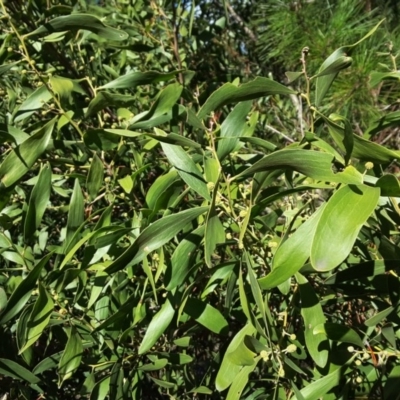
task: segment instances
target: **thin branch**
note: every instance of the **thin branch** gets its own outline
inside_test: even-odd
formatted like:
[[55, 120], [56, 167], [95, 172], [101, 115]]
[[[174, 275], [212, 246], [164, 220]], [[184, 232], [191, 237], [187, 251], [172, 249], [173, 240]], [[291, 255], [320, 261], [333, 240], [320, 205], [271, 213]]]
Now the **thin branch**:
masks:
[[252, 41], [256, 42], [257, 40], [257, 38], [253, 31], [249, 28], [248, 28], [243, 20], [236, 12], [231, 5], [230, 5], [228, 1], [226, 4], [226, 7], [230, 14], [237, 23], [242, 27], [244, 31], [249, 37]]

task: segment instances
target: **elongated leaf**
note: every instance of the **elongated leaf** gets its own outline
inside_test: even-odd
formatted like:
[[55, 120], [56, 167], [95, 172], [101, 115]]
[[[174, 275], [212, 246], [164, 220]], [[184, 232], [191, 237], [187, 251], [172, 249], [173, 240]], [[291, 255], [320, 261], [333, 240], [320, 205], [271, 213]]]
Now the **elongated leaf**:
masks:
[[67, 343], [59, 363], [58, 368], [58, 372], [59, 378], [58, 385], [60, 389], [64, 381], [72, 377], [74, 373], [79, 367], [81, 362], [83, 350], [82, 341], [79, 335], [74, 327], [72, 327]]
[[181, 177], [188, 185], [192, 189], [207, 200], [211, 200], [211, 199], [207, 185], [199, 170], [193, 160], [180, 146], [176, 146], [165, 143], [161, 143], [162, 148], [169, 161], [171, 165], [175, 167]]
[[51, 171], [50, 167], [47, 163], [41, 170], [39, 174], [38, 180], [32, 191], [29, 202], [24, 224], [24, 237], [25, 241], [31, 239], [33, 235], [38, 228], [40, 224], [50, 198], [51, 186]]
[[370, 81], [369, 83], [371, 88], [373, 88], [378, 85], [378, 84], [384, 80], [391, 79], [400, 80], [400, 72], [382, 72], [373, 71], [370, 75]]
[[154, 71], [140, 72], [131, 72], [112, 81], [100, 87], [100, 89], [133, 89], [137, 86], [142, 85], [146, 85], [163, 81], [167, 81], [174, 78], [181, 71], [177, 70], [166, 73], [162, 73]]
[[340, 70], [348, 67], [351, 63], [351, 58], [346, 56], [352, 49], [360, 43], [372, 35], [383, 21], [382, 20], [362, 38], [357, 42], [351, 45], [341, 47], [333, 52], [324, 62], [321, 66], [316, 80], [315, 99], [315, 105], [319, 107], [326, 94]]
[[56, 118], [45, 125], [35, 134], [21, 144], [9, 154], [0, 166], [0, 178], [1, 182], [0, 189], [6, 187], [12, 186], [14, 184], [27, 173], [45, 150], [49, 143], [56, 119]]
[[[342, 367], [337, 369], [333, 372], [316, 380], [301, 390], [300, 392], [302, 396], [305, 400], [318, 400], [324, 397], [330, 390], [336, 386], [340, 385], [342, 379], [346, 370], [346, 367]], [[295, 396], [290, 399], [293, 400], [301, 400]]]
[[237, 400], [241, 399], [241, 396], [244, 389], [248, 382], [250, 373], [252, 373], [256, 367], [258, 362], [261, 358], [261, 356], [257, 357], [252, 365], [242, 367], [240, 371], [233, 382], [229, 390], [227, 395], [226, 400]]
[[254, 80], [238, 87], [231, 83], [227, 83], [212, 93], [203, 105], [197, 115], [199, 119], [203, 119], [211, 112], [225, 105], [258, 98], [277, 94], [284, 95], [297, 94], [294, 90], [288, 88], [268, 78], [258, 77]]
[[40, 383], [40, 379], [35, 375], [31, 372], [22, 366], [12, 360], [8, 359], [0, 358], [0, 374], [9, 377], [27, 382], [31, 384], [35, 384]]
[[172, 132], [167, 134], [166, 132], [158, 128], [154, 128], [155, 134], [147, 133], [146, 134], [146, 135], [163, 143], [168, 143], [174, 145], [186, 146], [197, 149], [201, 148], [201, 145], [197, 143], [192, 140], [181, 135], [176, 134]]
[[166, 290], [172, 290], [183, 283], [191, 268], [194, 254], [195, 251], [200, 244], [205, 232], [205, 226], [202, 225], [190, 233], [181, 241], [175, 250], [171, 258], [171, 268], [167, 270], [165, 277], [166, 283]]
[[110, 377], [108, 376], [96, 383], [90, 395], [90, 400], [105, 400], [109, 392], [110, 381]]
[[49, 253], [39, 261], [28, 275], [22, 281], [16, 288], [13, 292], [8, 301], [6, 306], [1, 315], [0, 324], [4, 324], [10, 320], [20, 312], [24, 307], [27, 302], [30, 299], [33, 289], [37, 286], [36, 283], [40, 275], [43, 268], [47, 264], [51, 257], [53, 253]]
[[400, 121], [400, 111], [393, 111], [395, 112], [390, 112], [386, 114], [382, 117], [373, 121], [372, 123], [367, 129], [364, 135], [364, 138], [369, 138], [375, 135], [381, 131], [389, 127], [394, 126], [398, 126]]
[[113, 28], [104, 24], [101, 20], [94, 16], [89, 14], [76, 14], [67, 15], [55, 18], [47, 22], [32, 32], [25, 35], [25, 37], [40, 36], [55, 32], [61, 32], [71, 30], [75, 31], [81, 29], [88, 30], [100, 36], [113, 41], [121, 41], [126, 40], [129, 36], [126, 32]]
[[222, 315], [217, 309], [210, 305], [198, 299], [189, 298], [186, 303], [184, 308], [184, 312], [211, 331], [218, 334], [226, 334], [228, 329], [228, 323]]
[[85, 115], [87, 118], [107, 107], [128, 107], [135, 104], [137, 102], [137, 98], [133, 96], [117, 94], [105, 92], [99, 92], [90, 102]]
[[364, 343], [358, 334], [354, 330], [349, 327], [340, 324], [334, 323], [327, 323], [316, 326], [313, 331], [314, 334], [325, 334], [328, 339], [335, 341], [353, 344], [362, 348], [364, 347]]
[[373, 260], [356, 264], [352, 264], [350, 267], [331, 276], [324, 283], [328, 285], [339, 284], [345, 282], [356, 280], [360, 280], [364, 278], [373, 277], [384, 274], [392, 270], [396, 271], [396, 272], [400, 271], [400, 260]]
[[351, 157], [354, 146], [354, 136], [352, 130], [351, 124], [350, 123], [347, 119], [339, 115], [334, 114], [329, 117], [334, 121], [340, 121], [344, 123], [344, 127], [343, 131], [344, 135], [342, 143], [345, 150], [345, 155], [344, 159], [346, 167], [348, 165]]
[[399, 181], [396, 176], [391, 174], [386, 174], [388, 175], [384, 175], [377, 180], [375, 185], [380, 188], [381, 192], [381, 196], [396, 197], [400, 197], [400, 186]]
[[363, 177], [354, 167], [348, 166], [341, 172], [334, 173], [332, 169], [334, 160], [331, 154], [309, 150], [299, 149], [284, 149], [266, 156], [241, 173], [235, 178], [251, 175], [257, 172], [272, 170], [279, 168], [297, 171], [311, 178], [316, 180], [341, 183], [358, 184], [362, 183]]
[[[353, 135], [354, 143], [352, 154], [352, 156], [362, 160], [380, 163], [388, 163], [400, 158], [400, 151], [390, 149], [368, 140], [358, 135]], [[345, 152], [345, 148], [343, 144], [345, 134], [344, 129], [330, 119], [319, 114], [327, 124], [329, 132], [339, 148]]]
[[152, 224], [143, 231], [132, 245], [119, 257], [107, 267], [103, 270], [107, 273], [110, 274], [138, 263], [148, 254], [165, 244], [181, 231], [187, 224], [208, 210], [208, 207], [198, 207], [164, 217]]
[[250, 335], [254, 334], [256, 330], [252, 325], [248, 323], [234, 336], [227, 349], [217, 374], [216, 381], [216, 388], [218, 391], [222, 391], [229, 387], [235, 379], [240, 371], [242, 366], [236, 364], [231, 361], [230, 354], [235, 352], [238, 347], [243, 342], [246, 335]]
[[298, 272], [310, 256], [312, 243], [315, 235], [316, 228], [322, 214], [325, 205], [322, 205], [319, 209], [290, 236], [286, 241], [281, 244], [276, 252], [272, 261], [272, 271], [265, 277], [259, 279], [259, 284], [262, 289], [270, 289], [276, 287]]
[[315, 327], [325, 323], [325, 317], [319, 299], [310, 283], [301, 274], [297, 273], [296, 278], [299, 285], [301, 300], [301, 312], [304, 322], [304, 334], [306, 345], [311, 357], [318, 366], [324, 368], [328, 360], [329, 350], [329, 343], [325, 335], [320, 333], [314, 334], [314, 329]]
[[380, 194], [379, 188], [374, 188], [364, 185], [348, 185], [341, 188], [331, 197], [323, 211], [316, 229], [311, 249], [311, 262], [314, 268], [319, 271], [328, 271], [338, 266], [349, 254], [361, 228], [375, 208], [378, 202]]
[[75, 179], [74, 187], [70, 203], [69, 208], [67, 223], [67, 229], [65, 243], [65, 250], [70, 249], [74, 245], [77, 240], [72, 241], [77, 230], [84, 220], [84, 201], [81, 188], [78, 179]]
[[42, 85], [29, 95], [26, 99], [20, 106], [17, 112], [14, 117], [14, 122], [18, 122], [32, 115], [36, 111], [42, 108], [45, 103], [52, 99], [52, 95], [49, 91], [45, 85]]
[[89, 198], [93, 201], [96, 197], [100, 189], [103, 184], [104, 172], [104, 167], [102, 162], [95, 152], [93, 156], [93, 160], [90, 166], [86, 182], [87, 188], [89, 194]]
[[395, 308], [391, 306], [390, 306], [374, 315], [374, 316], [365, 321], [365, 325], [370, 327], [375, 326], [380, 323], [395, 310]]
[[53, 301], [51, 297], [43, 286], [39, 283], [39, 295], [37, 299], [33, 308], [32, 312], [28, 318], [27, 329], [25, 333], [24, 344], [22, 348], [19, 353], [22, 353], [34, 343], [39, 339], [50, 320], [51, 314], [53, 311], [54, 305]]
[[[177, 83], [169, 85], [165, 88], [158, 94], [156, 99], [149, 111], [142, 113], [138, 115], [132, 119], [132, 124], [128, 129], [149, 128], [158, 125], [172, 118], [172, 114], [168, 115], [172, 110], [177, 101], [180, 97], [183, 89], [183, 87]], [[167, 120], [164, 119], [167, 117]]]
[[13, 62], [15, 63], [11, 63], [0, 65], [0, 78], [3, 75], [19, 63], [20, 62]]
[[150, 323], [146, 331], [145, 335], [139, 348], [139, 354], [142, 354], [150, 350], [151, 348], [165, 331], [172, 320], [175, 313], [174, 308], [169, 299], [167, 298], [165, 302], [159, 311], [155, 314]]
[[248, 127], [247, 122], [247, 116], [251, 108], [251, 102], [242, 102], [235, 106], [235, 107], [229, 114], [222, 124], [220, 138], [223, 139], [218, 142], [217, 154], [220, 161], [222, 160], [235, 149], [236, 146], [239, 141], [238, 137], [243, 136]]
[[171, 186], [175, 182], [179, 179], [179, 175], [175, 169], [171, 169], [168, 173], [157, 178], [148, 191], [146, 197], [146, 202], [149, 208], [155, 211], [158, 211], [164, 200], [164, 195]]

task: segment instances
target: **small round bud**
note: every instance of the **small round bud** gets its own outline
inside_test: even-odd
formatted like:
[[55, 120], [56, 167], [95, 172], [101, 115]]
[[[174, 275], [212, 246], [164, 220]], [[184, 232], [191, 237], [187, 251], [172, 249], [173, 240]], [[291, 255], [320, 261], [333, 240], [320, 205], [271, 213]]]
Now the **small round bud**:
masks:
[[13, 52], [13, 46], [12, 48], [11, 46], [7, 48], [7, 50], [9, 53]]
[[291, 334], [290, 336], [290, 340], [296, 340], [297, 336], [295, 334]]
[[239, 215], [241, 218], [245, 218], [247, 214], [247, 210], [241, 210], [239, 214]]
[[262, 357], [264, 361], [268, 361], [269, 359], [269, 354], [266, 350], [262, 350], [260, 353], [261, 358]]
[[356, 360], [355, 363], [356, 366], [360, 366], [362, 363], [360, 360]]
[[371, 162], [366, 162], [365, 164], [365, 168], [368, 170], [370, 170], [374, 168], [374, 164]]
[[355, 380], [357, 384], [358, 382], [359, 384], [362, 383], [363, 379], [361, 378], [363, 377], [357, 376]]
[[279, 377], [283, 377], [285, 376], [285, 372], [282, 366], [281, 366], [278, 372]]
[[233, 239], [232, 238], [232, 234], [231, 233], [227, 233], [226, 235], [226, 239], [229, 240]]
[[208, 182], [207, 184], [207, 188], [209, 191], [213, 191], [215, 187], [215, 186], [214, 182]]
[[355, 350], [353, 346], [348, 346], [347, 350], [351, 353], [353, 353]]
[[294, 344], [289, 344], [286, 349], [287, 354], [288, 353], [291, 353], [296, 352], [297, 348], [298, 347]]

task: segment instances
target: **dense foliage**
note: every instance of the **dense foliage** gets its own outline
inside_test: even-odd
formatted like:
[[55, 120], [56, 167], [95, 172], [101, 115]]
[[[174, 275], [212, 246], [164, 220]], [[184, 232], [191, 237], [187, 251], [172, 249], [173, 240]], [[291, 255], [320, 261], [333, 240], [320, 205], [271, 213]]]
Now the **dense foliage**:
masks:
[[[327, 9], [312, 2], [270, 2], [264, 6], [250, 1], [67, 1], [1, 1], [0, 91], [0, 394], [10, 399], [283, 399], [396, 399], [400, 377], [399, 262], [400, 185], [395, 174], [400, 152], [387, 144], [396, 144], [400, 114], [396, 109], [400, 76], [397, 66], [396, 25], [378, 20], [382, 12], [370, 11], [349, 0]], [[324, 39], [347, 7], [355, 9], [344, 22], [352, 27], [328, 45], [317, 41], [292, 20], [320, 11], [324, 17], [319, 36]], [[293, 37], [288, 31], [274, 44], [271, 32], [294, 26]], [[293, 48], [288, 54], [279, 49], [280, 42]], [[273, 11], [280, 4], [286, 5], [286, 12]], [[394, 35], [392, 43], [385, 43], [385, 35]], [[362, 59], [371, 61], [362, 68]]]

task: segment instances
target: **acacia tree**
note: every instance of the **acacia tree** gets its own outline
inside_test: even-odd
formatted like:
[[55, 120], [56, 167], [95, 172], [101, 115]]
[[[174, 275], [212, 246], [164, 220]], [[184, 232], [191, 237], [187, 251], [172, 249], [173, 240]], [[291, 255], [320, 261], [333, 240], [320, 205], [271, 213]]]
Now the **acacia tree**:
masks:
[[[68, 1], [55, 5], [48, 1], [0, 2], [3, 39], [0, 70], [2, 80], [0, 180], [0, 351], [1, 393], [16, 399], [49, 398], [129, 399], [184, 398], [236, 399], [243, 398], [305, 399], [353, 397], [362, 392], [377, 398], [391, 398], [396, 392], [399, 372], [398, 349], [398, 200], [400, 188], [396, 177], [384, 171], [400, 154], [353, 133], [351, 121], [340, 115], [325, 115], [333, 82], [350, 67], [352, 45], [337, 49], [316, 67], [305, 49], [299, 54], [302, 69], [289, 73], [291, 88], [264, 76], [253, 77], [247, 14], [236, 3], [151, 1], [90, 3]], [[390, 110], [367, 127], [371, 137], [399, 123], [399, 112]], [[375, 84], [399, 78], [394, 50], [388, 55], [393, 64], [390, 72], [377, 71], [370, 77]], [[288, 99], [302, 107], [290, 112]], [[286, 124], [293, 113], [297, 123]], [[380, 29], [376, 25], [364, 40]]]

